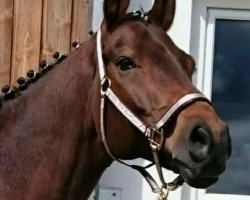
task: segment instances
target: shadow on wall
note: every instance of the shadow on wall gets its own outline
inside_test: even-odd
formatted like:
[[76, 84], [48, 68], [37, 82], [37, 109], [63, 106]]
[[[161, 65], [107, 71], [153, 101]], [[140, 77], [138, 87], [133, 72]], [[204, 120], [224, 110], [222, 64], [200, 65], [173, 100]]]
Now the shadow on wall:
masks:
[[[99, 183], [99, 196], [98, 200], [129, 200], [127, 199], [134, 200], [138, 200], [142, 199], [143, 180], [141, 175], [136, 171], [131, 169], [116, 162], [114, 162], [104, 173]], [[144, 161], [140, 159], [136, 159], [138, 160], [131, 161], [131, 163], [139, 165], [144, 165]], [[113, 193], [116, 195], [112, 196], [112, 194]]]

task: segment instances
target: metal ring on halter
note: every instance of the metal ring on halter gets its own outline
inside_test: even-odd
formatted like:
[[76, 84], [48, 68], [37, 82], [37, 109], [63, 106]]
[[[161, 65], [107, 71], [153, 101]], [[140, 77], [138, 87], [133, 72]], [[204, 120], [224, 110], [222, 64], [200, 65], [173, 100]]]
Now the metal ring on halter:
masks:
[[101, 94], [102, 96], [105, 95], [105, 94], [109, 87], [110, 89], [111, 86], [111, 80], [109, 78], [105, 77], [104, 77], [101, 82]]
[[174, 191], [180, 187], [184, 182], [183, 178], [182, 178], [180, 174], [173, 182], [168, 183], [168, 188], [169, 186], [170, 191]]
[[174, 191], [176, 190], [181, 186], [177, 185], [176, 185], [172, 183], [168, 183], [169, 192], [170, 191]]
[[162, 187], [160, 191], [159, 196], [158, 195], [157, 200], [167, 200], [167, 199], [169, 195], [170, 189], [167, 187], [168, 188]]

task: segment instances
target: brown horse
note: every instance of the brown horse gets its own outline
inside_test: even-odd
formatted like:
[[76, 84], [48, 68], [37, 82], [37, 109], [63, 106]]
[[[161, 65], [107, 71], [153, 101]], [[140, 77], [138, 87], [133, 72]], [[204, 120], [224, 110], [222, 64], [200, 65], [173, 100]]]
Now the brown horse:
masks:
[[[200, 95], [197, 99], [185, 102], [180, 108], [175, 109], [176, 102], [190, 94], [200, 94], [191, 82], [191, 77], [195, 69], [193, 59], [178, 48], [166, 34], [174, 18], [175, 0], [156, 0], [154, 5], [147, 17], [139, 13], [125, 14], [130, 0], [104, 0], [104, 20], [101, 27], [101, 58], [97, 51], [96, 45], [97, 37], [93, 36], [69, 57], [33, 84], [16, 99], [6, 102], [1, 109], [0, 114], [0, 200], [83, 200], [87, 199], [103, 172], [113, 161], [109, 154], [120, 159], [132, 159], [140, 157], [155, 162], [151, 150], [155, 146], [158, 151], [159, 161], [163, 167], [180, 174], [183, 180], [193, 187], [205, 188], [217, 181], [219, 175], [224, 171], [226, 162], [230, 155], [231, 147], [229, 134], [226, 126], [217, 115], [211, 105]], [[154, 137], [148, 133], [158, 133], [158, 129], [149, 129], [154, 132], [147, 132], [148, 138], [141, 134], [140, 128], [134, 126], [131, 118], [135, 117], [147, 127], [154, 127], [171, 108], [175, 110], [169, 119], [165, 120], [161, 128], [164, 132], [163, 141], [158, 142], [152, 141]], [[102, 114], [100, 107], [101, 99], [107, 98], [104, 93], [110, 89], [115, 93], [127, 110], [119, 111], [116, 104], [107, 100]], [[100, 84], [100, 67], [103, 58], [106, 74]], [[106, 144], [103, 143], [102, 128], [104, 125]], [[100, 123], [101, 113], [105, 122]]]

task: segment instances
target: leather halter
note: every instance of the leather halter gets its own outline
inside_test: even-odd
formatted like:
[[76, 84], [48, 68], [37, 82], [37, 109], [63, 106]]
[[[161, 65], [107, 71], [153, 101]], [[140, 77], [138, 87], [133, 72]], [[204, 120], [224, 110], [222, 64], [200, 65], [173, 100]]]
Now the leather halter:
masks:
[[[209, 101], [203, 94], [199, 93], [193, 93], [185, 95], [176, 102], [162, 117], [153, 127], [150, 127], [137, 116], [123, 103], [113, 91], [111, 85], [111, 80], [108, 78], [106, 73], [102, 55], [101, 30], [97, 31], [97, 52], [101, 92], [100, 115], [100, 121], [101, 135], [103, 143], [108, 154], [112, 159], [117, 161], [138, 171], [142, 174], [151, 187], [152, 191], [159, 194], [162, 199], [165, 199], [169, 191], [177, 189], [183, 182], [182, 178], [179, 175], [176, 180], [171, 183], [166, 183], [164, 179], [158, 155], [158, 153], [161, 149], [164, 139], [163, 127], [166, 122], [178, 111], [188, 105], [194, 102], [199, 101], [204, 101], [209, 103]], [[105, 133], [104, 118], [104, 114], [105, 100], [107, 99], [119, 110], [121, 114], [137, 128], [149, 141], [150, 145], [153, 154], [154, 164], [156, 165], [157, 171], [162, 185], [161, 189], [153, 178], [145, 169], [153, 165], [152, 164], [146, 167], [142, 167], [134, 165], [130, 165], [119, 159], [114, 156], [109, 147], [107, 141]]]

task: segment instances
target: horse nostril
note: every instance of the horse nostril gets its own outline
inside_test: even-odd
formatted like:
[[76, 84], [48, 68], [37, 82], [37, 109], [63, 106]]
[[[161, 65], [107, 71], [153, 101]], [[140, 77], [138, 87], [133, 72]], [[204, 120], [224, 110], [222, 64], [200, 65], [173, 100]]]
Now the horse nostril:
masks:
[[229, 134], [229, 129], [227, 125], [225, 129], [226, 142], [225, 142], [227, 145], [227, 156], [228, 160], [231, 155], [232, 151], [232, 147], [231, 138]]
[[191, 156], [191, 157], [194, 161], [199, 162], [205, 159], [208, 155], [209, 150], [211, 142], [211, 138], [209, 132], [203, 127], [195, 127], [191, 133], [189, 140], [189, 152]]

